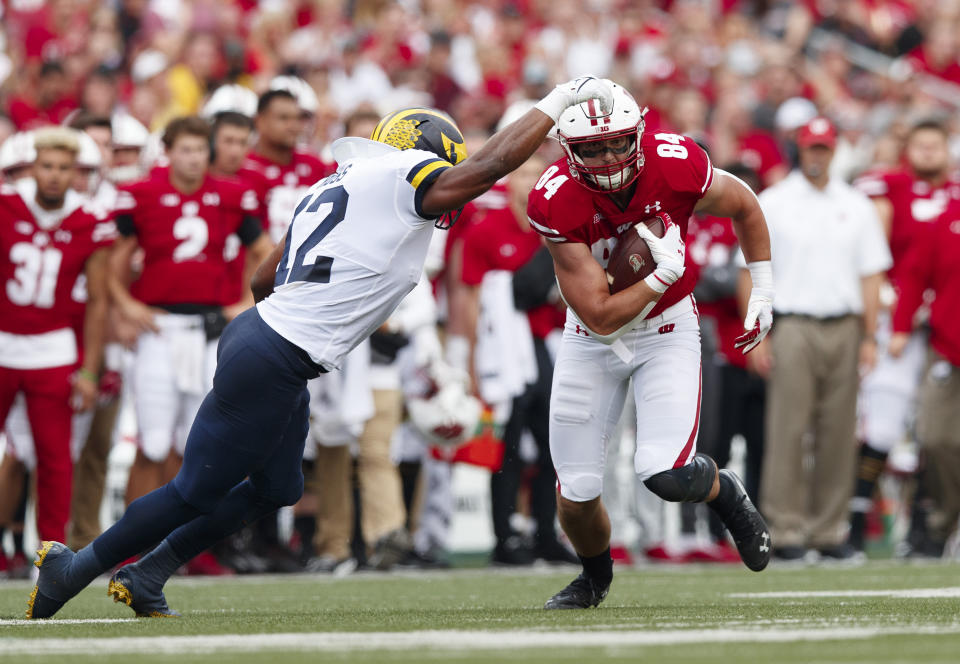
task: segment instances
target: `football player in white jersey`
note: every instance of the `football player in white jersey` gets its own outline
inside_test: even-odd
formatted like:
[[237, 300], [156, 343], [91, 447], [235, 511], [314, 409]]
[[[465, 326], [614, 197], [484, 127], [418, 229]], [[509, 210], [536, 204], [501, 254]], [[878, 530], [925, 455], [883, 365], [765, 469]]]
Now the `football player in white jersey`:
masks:
[[[595, 98], [610, 113], [612, 94], [608, 83], [588, 76], [559, 85], [529, 112], [494, 136], [468, 161], [462, 134], [449, 116], [431, 109], [415, 108], [390, 113], [379, 123], [370, 140], [345, 137], [332, 146], [339, 166], [335, 173], [312, 186], [297, 206], [285, 238], [253, 277], [252, 288], [259, 305], [234, 318], [221, 337], [213, 388], [207, 395], [190, 430], [181, 470], [171, 482], [131, 503], [121, 520], [77, 554], [59, 542], [43, 542], [38, 552], [39, 579], [28, 601], [27, 618], [47, 618], [103, 572], [162, 539], [151, 554], [113, 574], [108, 593], [144, 616], [172, 615], [161, 590], [167, 578], [186, 561], [234, 531], [281, 506], [294, 504], [303, 492], [302, 455], [308, 428], [308, 380], [340, 366], [342, 357], [379, 327], [419, 281], [434, 225], [445, 228], [454, 222], [460, 208], [532, 156], [566, 107]], [[622, 298], [651, 298], [639, 287], [625, 290]]]

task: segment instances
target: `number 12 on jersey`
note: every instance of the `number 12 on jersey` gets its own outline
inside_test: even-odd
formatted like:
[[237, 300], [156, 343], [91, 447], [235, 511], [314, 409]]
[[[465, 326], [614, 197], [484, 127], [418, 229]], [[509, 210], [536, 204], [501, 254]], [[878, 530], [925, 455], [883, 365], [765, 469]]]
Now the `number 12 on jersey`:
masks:
[[333, 257], [320, 255], [321, 250], [320, 243], [344, 218], [348, 199], [348, 194], [342, 185], [306, 195], [300, 202], [295, 211], [287, 233], [283, 255], [278, 265], [274, 283], [275, 287], [288, 283], [303, 281], [318, 283], [329, 283], [333, 261]]

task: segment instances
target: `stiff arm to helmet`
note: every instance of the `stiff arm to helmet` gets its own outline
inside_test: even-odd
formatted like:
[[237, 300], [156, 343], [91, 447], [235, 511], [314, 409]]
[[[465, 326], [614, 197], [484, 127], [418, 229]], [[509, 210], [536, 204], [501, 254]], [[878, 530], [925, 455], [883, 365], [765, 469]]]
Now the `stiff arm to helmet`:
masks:
[[[492, 187], [499, 179], [517, 168], [536, 152], [553, 126], [557, 116], [566, 106], [596, 99], [600, 107], [609, 108], [612, 103], [612, 91], [607, 83], [593, 77], [582, 77], [559, 86], [542, 100], [542, 105], [529, 111], [516, 121], [492, 136], [475, 155], [461, 161], [451, 162], [449, 158], [451, 148], [440, 139], [440, 144], [420, 148], [430, 150], [449, 163], [435, 168], [441, 171], [423, 197], [422, 208], [427, 214], [437, 217], [460, 208]], [[397, 138], [390, 138], [390, 127], [399, 118], [387, 116], [371, 137], [384, 143]], [[414, 140], [404, 141], [402, 149], [412, 149], [417, 146]], [[458, 154], [458, 147], [453, 145], [454, 156]], [[466, 157], [465, 148], [461, 156]]]

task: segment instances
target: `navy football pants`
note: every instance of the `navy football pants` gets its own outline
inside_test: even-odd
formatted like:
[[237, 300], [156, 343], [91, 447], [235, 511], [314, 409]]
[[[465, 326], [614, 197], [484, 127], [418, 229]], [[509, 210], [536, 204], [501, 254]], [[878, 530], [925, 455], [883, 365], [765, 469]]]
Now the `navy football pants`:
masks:
[[170, 536], [170, 545], [185, 558], [192, 557], [218, 540], [282, 506], [294, 504], [303, 493], [302, 456], [308, 430], [309, 398], [305, 383], [319, 373], [304, 352], [274, 332], [253, 308], [240, 315], [226, 328], [218, 346], [218, 361], [213, 388], [206, 396], [189, 433], [181, 470], [172, 482], [132, 502], [121, 519], [92, 543], [98, 560], [108, 569]]

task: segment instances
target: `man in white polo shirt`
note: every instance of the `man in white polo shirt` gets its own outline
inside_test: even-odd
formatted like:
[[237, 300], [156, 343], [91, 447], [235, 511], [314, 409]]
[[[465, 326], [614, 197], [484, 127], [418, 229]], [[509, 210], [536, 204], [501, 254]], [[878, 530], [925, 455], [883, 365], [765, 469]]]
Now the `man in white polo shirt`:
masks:
[[[756, 364], [771, 367], [767, 403], [766, 446], [760, 490], [761, 506], [771, 528], [775, 557], [800, 560], [813, 548], [824, 558], [849, 558], [856, 554], [846, 543], [848, 501], [852, 491], [856, 451], [855, 431], [858, 367], [871, 368], [876, 357], [875, 335], [880, 281], [892, 261], [879, 218], [868, 198], [847, 184], [828, 175], [836, 141], [836, 130], [826, 118], [816, 117], [798, 131], [799, 168], [759, 197], [770, 230], [774, 281], [776, 329], [769, 342], [762, 344]], [[805, 457], [810, 452], [814, 461], [809, 477], [804, 477]], [[807, 434], [812, 432], [812, 448], [807, 448]]]

